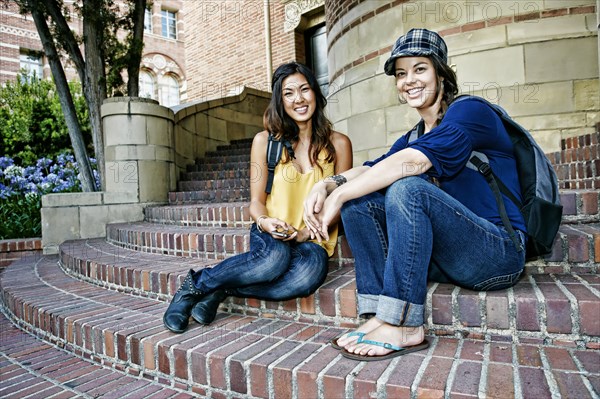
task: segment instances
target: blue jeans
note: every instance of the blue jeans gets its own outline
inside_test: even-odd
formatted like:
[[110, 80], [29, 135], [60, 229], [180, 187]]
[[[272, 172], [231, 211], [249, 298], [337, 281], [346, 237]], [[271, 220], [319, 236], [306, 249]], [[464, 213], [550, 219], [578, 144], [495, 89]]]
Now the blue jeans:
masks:
[[[483, 291], [507, 288], [515, 284], [523, 269], [525, 260], [525, 251], [518, 252], [503, 226], [496, 225], [478, 216], [441, 189], [419, 177], [410, 177], [401, 179], [389, 186], [385, 194], [376, 192], [348, 202], [342, 207], [342, 218], [346, 236], [355, 259], [359, 314], [374, 314], [380, 319], [393, 325], [420, 326], [424, 321], [424, 307], [427, 291], [427, 280], [452, 283], [470, 289]], [[525, 242], [524, 233], [517, 231], [521, 244]]]
[[239, 297], [250, 297], [273, 301], [282, 301], [294, 298], [307, 296], [314, 292], [325, 280], [327, 273], [328, 256], [326, 250], [317, 244], [312, 242], [297, 243], [292, 241], [286, 242], [275, 239], [269, 234], [259, 232], [254, 223], [250, 231], [250, 251], [225, 259], [214, 267], [197, 271], [194, 275], [194, 284], [196, 288], [204, 292], [210, 292], [220, 289], [225, 290], [227, 294]]

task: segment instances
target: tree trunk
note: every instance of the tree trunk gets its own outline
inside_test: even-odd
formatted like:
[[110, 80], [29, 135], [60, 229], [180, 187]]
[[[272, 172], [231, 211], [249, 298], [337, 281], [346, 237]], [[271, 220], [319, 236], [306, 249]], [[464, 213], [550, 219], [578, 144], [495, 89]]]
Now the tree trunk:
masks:
[[84, 90], [88, 105], [90, 121], [97, 163], [101, 178], [102, 189], [106, 188], [105, 179], [106, 180], [103, 132], [101, 116], [101, 107], [103, 100], [107, 98], [106, 89], [106, 78], [102, 52], [103, 34], [103, 30], [100, 10], [105, 6], [103, 0], [83, 0], [83, 30], [85, 55]]
[[91, 164], [86, 152], [85, 145], [66, 77], [55, 45], [52, 39], [50, 31], [44, 14], [39, 6], [33, 6], [31, 10], [32, 15], [54, 78], [61, 105], [73, 147], [76, 160], [78, 163], [81, 176], [80, 177], [83, 191], [87, 192], [96, 191]]
[[144, 44], [143, 42], [144, 28], [144, 19], [147, 1], [148, 0], [133, 0], [134, 6], [131, 18], [133, 23], [132, 34], [132, 39], [129, 46], [128, 68], [127, 66], [128, 76], [127, 91], [129, 96], [135, 97], [139, 96], [139, 68], [141, 61]]

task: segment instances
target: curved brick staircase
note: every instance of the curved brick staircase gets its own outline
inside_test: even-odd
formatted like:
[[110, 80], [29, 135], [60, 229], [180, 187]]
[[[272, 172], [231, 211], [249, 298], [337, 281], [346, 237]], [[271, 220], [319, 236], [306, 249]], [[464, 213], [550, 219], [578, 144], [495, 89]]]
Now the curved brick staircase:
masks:
[[[355, 398], [446, 397], [599, 398], [600, 392], [600, 227], [597, 187], [565, 189], [562, 195], [566, 215], [551, 256], [528, 263], [526, 276], [513, 288], [503, 291], [479, 293], [444, 284], [431, 283], [428, 291], [427, 318], [431, 349], [382, 362], [362, 363], [346, 359], [326, 343], [330, 338], [357, 324], [353, 257], [342, 236], [325, 283], [310, 297], [278, 303], [248, 299], [228, 298], [220, 309], [217, 320], [208, 328], [192, 322], [188, 331], [177, 336], [162, 326], [162, 313], [189, 268], [209, 267], [219, 259], [247, 250], [250, 219], [245, 201], [250, 196], [247, 180], [249, 140], [239, 140], [212, 153], [183, 175], [177, 191], [169, 194], [170, 205], [146, 208], [144, 222], [109, 225], [106, 238], [64, 242], [58, 255], [21, 259], [5, 269], [0, 277], [4, 315], [15, 325], [0, 319], [0, 397], [51, 397], [148, 397]], [[561, 158], [573, 143], [571, 139], [555, 157], [557, 169], [574, 160]], [[581, 143], [597, 152], [598, 134]], [[600, 182], [600, 169], [596, 164], [593, 176]]]

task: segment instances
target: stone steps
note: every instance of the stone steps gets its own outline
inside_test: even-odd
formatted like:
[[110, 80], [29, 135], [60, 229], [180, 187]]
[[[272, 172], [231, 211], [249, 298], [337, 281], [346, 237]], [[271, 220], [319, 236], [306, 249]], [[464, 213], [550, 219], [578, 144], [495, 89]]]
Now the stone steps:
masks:
[[[343, 357], [326, 342], [347, 328], [308, 321], [288, 320], [266, 315], [256, 316], [220, 313], [214, 323], [207, 327], [193, 323], [185, 333], [177, 335], [163, 329], [161, 318], [167, 304], [161, 301], [108, 289], [76, 279], [61, 269], [56, 255], [24, 259], [4, 270], [0, 278], [5, 312], [17, 325], [47, 342], [103, 366], [105, 371], [86, 374], [94, 386], [94, 377], [113, 383], [117, 371], [126, 373], [128, 381], [134, 379], [137, 384], [164, 385], [164, 390], [154, 392], [170, 398], [171, 391], [182, 390], [196, 396], [225, 397], [373, 398], [411, 397], [561, 397], [594, 398], [600, 390], [599, 345], [597, 338], [578, 339], [515, 337], [492, 333], [477, 337], [475, 333], [466, 338], [461, 334], [446, 336], [429, 335], [430, 349], [389, 360], [370, 363], [353, 361]], [[595, 281], [584, 284], [574, 275], [571, 284], [587, 288], [598, 285]], [[21, 355], [18, 350], [8, 353], [15, 358]], [[3, 349], [13, 342], [2, 340]], [[7, 384], [3, 374], [0, 390]], [[3, 351], [2, 361], [10, 357]]]

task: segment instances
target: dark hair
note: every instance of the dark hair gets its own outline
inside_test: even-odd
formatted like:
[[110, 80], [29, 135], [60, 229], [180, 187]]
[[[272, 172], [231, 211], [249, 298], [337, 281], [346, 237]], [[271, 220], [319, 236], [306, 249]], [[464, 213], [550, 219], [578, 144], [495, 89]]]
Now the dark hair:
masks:
[[454, 71], [448, 64], [442, 62], [436, 57], [429, 57], [433, 65], [438, 77], [438, 94], [440, 89], [439, 85], [440, 79], [443, 78], [442, 82], [443, 92], [440, 112], [439, 110], [438, 121], [442, 119], [448, 107], [454, 100], [459, 91], [458, 86], [456, 73]]
[[[287, 140], [292, 143], [298, 140], [299, 129], [297, 123], [285, 113], [282, 95], [282, 82], [288, 76], [299, 73], [305, 77], [316, 98], [316, 108], [312, 116], [312, 135], [309, 150], [309, 156], [312, 166], [316, 165], [320, 167], [317, 162], [320, 153], [324, 147], [327, 152], [326, 162], [336, 162], [335, 149], [331, 141], [331, 136], [333, 131], [331, 123], [325, 115], [324, 110], [327, 102], [312, 71], [304, 65], [296, 62], [291, 62], [279, 66], [273, 74], [271, 99], [263, 117], [264, 128], [277, 139]], [[287, 162], [291, 159], [288, 153], [281, 161]]]

